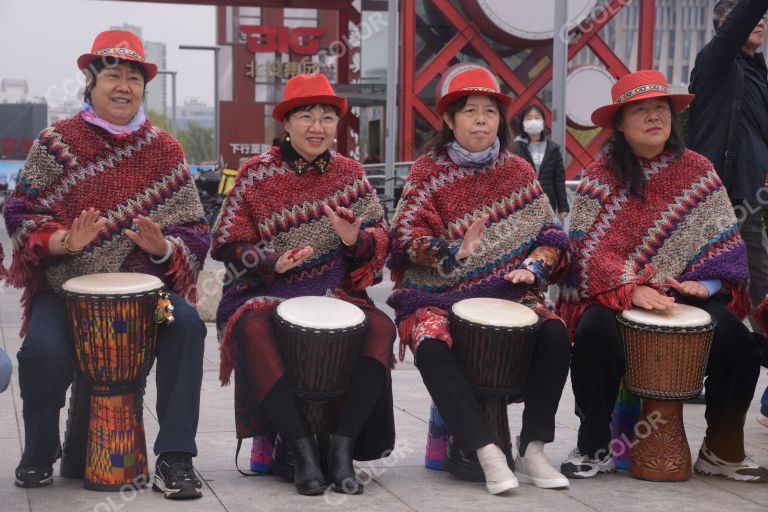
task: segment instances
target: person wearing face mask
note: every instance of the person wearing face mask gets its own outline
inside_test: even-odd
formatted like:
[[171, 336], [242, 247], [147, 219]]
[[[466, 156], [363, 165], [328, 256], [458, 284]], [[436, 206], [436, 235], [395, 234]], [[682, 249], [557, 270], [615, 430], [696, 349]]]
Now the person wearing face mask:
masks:
[[[568, 480], [550, 465], [543, 453], [545, 444], [555, 440], [554, 418], [567, 375], [570, 349], [565, 326], [544, 304], [543, 292], [550, 281], [557, 281], [567, 267], [567, 239], [529, 163], [508, 151], [509, 134], [505, 111], [512, 99], [501, 93], [491, 72], [484, 68], [473, 68], [456, 74], [435, 107], [442, 120], [442, 126], [425, 145], [425, 153], [412, 165], [393, 221], [391, 254], [388, 263], [396, 286], [387, 302], [394, 308], [401, 341], [400, 358], [409, 347], [430, 395], [448, 425], [457, 449], [449, 449], [445, 459], [445, 468], [461, 478], [460, 468], [481, 468], [488, 492], [495, 495], [516, 488], [519, 480], [543, 488], [568, 488]], [[540, 324], [525, 386], [523, 419], [514, 462], [517, 477], [508, 464], [511, 454], [502, 451], [457, 360], [447, 314], [454, 304], [469, 297], [487, 297], [515, 301], [529, 307], [539, 316]]]
[[158, 328], [156, 377], [159, 432], [153, 448], [157, 457], [153, 487], [172, 499], [201, 497], [203, 484], [196, 474], [191, 459], [197, 455], [196, 432], [198, 424], [206, 328], [193, 306], [197, 276], [204, 263], [210, 242], [208, 225], [180, 143], [163, 130], [153, 126], [142, 109], [146, 83], [157, 75], [157, 65], [145, 61], [143, 45], [135, 33], [112, 29], [96, 35], [91, 51], [78, 57], [77, 66], [87, 76], [82, 111], [43, 130], [31, 148], [12, 196], [6, 201], [3, 215], [13, 243], [13, 259], [6, 278], [11, 285], [23, 289], [22, 345], [17, 355], [20, 393], [23, 400], [24, 452], [15, 473], [15, 485], [31, 489], [53, 483], [53, 462], [60, 456], [59, 413], [77, 368], [67, 331], [69, 322], [61, 287], [69, 278], [107, 272], [136, 272], [158, 276], [170, 292], [176, 322]]
[[537, 105], [531, 104], [523, 108], [517, 117], [516, 127], [518, 135], [515, 139], [514, 152], [530, 163], [534, 168], [540, 183], [550, 201], [552, 209], [559, 214], [561, 220], [564, 220], [570, 210], [566, 193], [564, 164], [560, 146], [548, 138], [549, 132], [545, 125], [545, 118], [543, 110]]
[[[275, 106], [271, 116], [283, 126], [287, 135], [279, 145], [244, 162], [214, 226], [212, 258], [225, 262], [230, 272], [216, 316], [221, 343], [220, 377], [224, 385], [235, 372], [235, 420], [238, 439], [263, 436], [266, 430], [280, 432], [271, 469], [281, 477], [293, 481], [298, 494], [319, 496], [330, 484], [337, 493], [362, 494], [363, 485], [354, 472], [353, 460], [381, 459], [394, 445], [394, 422], [390, 373], [396, 329], [387, 315], [375, 307], [365, 290], [382, 279], [382, 269], [390, 245], [382, 208], [361, 164], [332, 150], [341, 117], [347, 112], [347, 100], [335, 94], [325, 74], [302, 74], [287, 80], [283, 100]], [[339, 415], [329, 443], [328, 453], [319, 454], [317, 440], [307, 432], [298, 412], [285, 366], [276, 344], [272, 318], [274, 310], [282, 300], [302, 296], [323, 296], [329, 294], [358, 306], [365, 312], [369, 325], [347, 393], [343, 397]], [[295, 460], [292, 472], [284, 462], [290, 452]], [[322, 471], [328, 469], [329, 482]]]

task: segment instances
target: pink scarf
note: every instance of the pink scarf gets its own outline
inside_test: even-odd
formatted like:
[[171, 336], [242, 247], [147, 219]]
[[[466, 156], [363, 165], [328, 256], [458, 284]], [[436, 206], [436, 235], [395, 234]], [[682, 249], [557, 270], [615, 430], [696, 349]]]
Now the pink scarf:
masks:
[[136, 113], [127, 125], [118, 125], [108, 122], [97, 115], [90, 104], [86, 102], [87, 103], [83, 103], [81, 114], [84, 120], [105, 130], [111, 134], [117, 136], [126, 136], [135, 132], [143, 125], [147, 118], [141, 105]]

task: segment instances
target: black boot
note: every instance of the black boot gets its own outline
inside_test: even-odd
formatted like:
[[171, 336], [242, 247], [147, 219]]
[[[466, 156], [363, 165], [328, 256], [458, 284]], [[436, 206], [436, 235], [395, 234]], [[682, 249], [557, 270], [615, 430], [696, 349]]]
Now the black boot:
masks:
[[314, 495], [321, 494], [325, 491], [326, 483], [321, 467], [320, 457], [316, 443], [312, 437], [308, 436], [291, 442], [291, 446], [295, 460], [294, 477], [294, 483], [299, 494], [306, 495]]
[[335, 491], [340, 493], [349, 494], [362, 494], [364, 489], [363, 483], [357, 480], [353, 465], [353, 459], [354, 439], [350, 437], [335, 435], [331, 435], [328, 453], [328, 463], [330, 470], [330, 477], [333, 482]]

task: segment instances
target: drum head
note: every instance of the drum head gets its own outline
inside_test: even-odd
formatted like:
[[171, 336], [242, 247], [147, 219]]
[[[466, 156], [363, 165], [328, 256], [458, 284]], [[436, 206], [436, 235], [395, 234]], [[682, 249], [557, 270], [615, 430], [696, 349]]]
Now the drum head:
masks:
[[135, 294], [157, 290], [164, 286], [162, 281], [155, 276], [139, 273], [99, 273], [72, 278], [66, 281], [62, 287], [64, 291], [76, 294], [101, 295], [109, 296], [116, 295]]
[[530, 326], [538, 323], [538, 316], [533, 310], [526, 306], [509, 300], [490, 298], [471, 298], [455, 303], [452, 307], [453, 314], [462, 319], [477, 324], [498, 327], [517, 328]]
[[365, 315], [362, 309], [348, 302], [336, 298], [321, 296], [305, 296], [289, 299], [279, 304], [276, 310], [277, 315], [284, 320], [296, 326], [315, 329], [345, 329], [357, 326], [365, 321]]
[[621, 316], [627, 320], [637, 324], [661, 327], [675, 327], [680, 328], [705, 326], [711, 323], [711, 316], [705, 311], [699, 308], [683, 304], [679, 304], [674, 308], [663, 311], [648, 310], [640, 308], [632, 308], [621, 313]]

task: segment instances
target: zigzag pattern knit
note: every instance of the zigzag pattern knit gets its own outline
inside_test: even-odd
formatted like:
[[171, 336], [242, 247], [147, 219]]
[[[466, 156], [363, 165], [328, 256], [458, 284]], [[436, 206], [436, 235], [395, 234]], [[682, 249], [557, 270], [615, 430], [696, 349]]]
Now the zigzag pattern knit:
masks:
[[731, 293], [730, 307], [739, 318], [749, 313], [749, 301], [746, 290], [746, 282], [749, 277], [745, 246], [740, 237], [737, 222], [729, 198], [712, 165], [706, 158], [687, 149], [680, 157], [675, 158], [665, 153], [652, 160], [640, 159], [647, 180], [642, 193], [645, 199], [632, 195], [617, 180], [610, 166], [610, 153], [606, 152], [586, 169], [571, 210], [570, 238], [572, 266], [561, 291], [558, 311], [573, 332], [581, 315], [590, 304], [600, 304], [618, 311], [632, 307], [631, 293], [636, 286], [662, 284], [671, 276], [679, 281], [720, 279], [724, 290]]
[[[383, 212], [374, 190], [365, 177], [363, 168], [355, 161], [337, 154], [333, 155], [321, 174], [316, 168], [297, 174], [283, 158], [277, 146], [269, 151], [254, 157], [243, 164], [215, 224], [211, 256], [230, 265], [217, 315], [217, 323], [221, 344], [221, 381], [226, 384], [234, 367], [237, 349], [231, 333], [239, 317], [248, 310], [271, 306], [278, 300], [300, 296], [333, 294], [347, 300], [361, 300], [370, 302], [365, 293], [367, 287], [381, 280], [381, 272], [389, 247]], [[355, 249], [345, 249], [322, 209], [325, 204], [350, 208], [363, 222]], [[282, 274], [274, 273], [274, 264], [279, 254], [306, 245], [311, 246], [314, 251], [311, 257], [301, 265]], [[233, 253], [230, 249], [236, 246], [246, 249]], [[230, 262], [233, 256], [244, 261]]]
[[[414, 312], [421, 308], [433, 307], [448, 311], [455, 302], [472, 297], [492, 297], [510, 300], [532, 299], [541, 305], [544, 301], [540, 291], [524, 285], [514, 285], [502, 278], [509, 272], [520, 267], [529, 269], [542, 280], [556, 280], [566, 261], [567, 237], [561, 229], [531, 166], [521, 158], [506, 152], [485, 167], [459, 167], [442, 151], [421, 156], [412, 167], [391, 229], [392, 247], [388, 265], [392, 271], [395, 288], [387, 303], [394, 308], [401, 339], [401, 357], [406, 345], [414, 349], [420, 340], [412, 340]], [[432, 245], [441, 240], [457, 249], [473, 221], [485, 214], [490, 214], [489, 222], [478, 249], [461, 263], [454, 266], [424, 264], [424, 259], [413, 254], [412, 248], [428, 239]], [[525, 262], [536, 249], [545, 246], [555, 247], [554, 267], [543, 273], [539, 262]]]
[[[61, 285], [70, 278], [94, 273], [127, 271], [148, 273], [160, 277], [170, 289], [194, 302], [197, 275], [203, 264], [210, 242], [209, 231], [195, 185], [188, 171], [181, 145], [167, 133], [147, 122], [132, 135], [115, 136], [87, 122], [79, 115], [56, 123], [42, 132], [31, 148], [13, 195], [7, 201], [4, 212], [7, 229], [13, 240], [13, 261], [8, 273], [8, 281], [14, 286], [25, 289], [22, 298], [24, 309], [22, 336], [26, 328], [32, 297], [41, 289], [60, 291]], [[46, 249], [47, 236], [59, 229], [68, 229], [81, 212], [93, 207], [107, 219], [107, 225], [79, 256], [49, 256]], [[172, 257], [165, 264], [157, 265], [124, 234], [125, 228], [131, 228], [138, 215], [144, 215], [160, 225], [166, 239], [173, 244]]]

